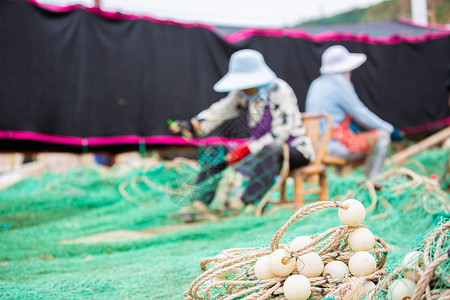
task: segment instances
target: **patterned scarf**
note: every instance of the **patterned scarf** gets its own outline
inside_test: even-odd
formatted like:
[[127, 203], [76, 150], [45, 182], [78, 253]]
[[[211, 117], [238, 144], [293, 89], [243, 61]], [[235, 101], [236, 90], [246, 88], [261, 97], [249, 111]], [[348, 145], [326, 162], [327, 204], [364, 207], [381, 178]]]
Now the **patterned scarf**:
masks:
[[269, 91], [272, 87], [273, 83], [270, 83], [265, 85], [257, 87], [258, 92], [254, 95], [248, 95], [241, 90], [239, 91], [239, 95], [247, 101], [261, 100], [262, 101], [267, 104], [268, 102], [269, 95]]

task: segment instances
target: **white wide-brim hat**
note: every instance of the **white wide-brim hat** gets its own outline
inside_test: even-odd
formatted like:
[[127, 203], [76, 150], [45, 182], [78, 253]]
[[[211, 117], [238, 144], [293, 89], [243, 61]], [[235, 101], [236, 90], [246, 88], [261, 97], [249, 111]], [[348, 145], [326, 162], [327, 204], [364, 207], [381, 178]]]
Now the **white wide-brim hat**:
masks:
[[274, 81], [276, 77], [275, 73], [267, 66], [261, 53], [257, 51], [249, 49], [243, 49], [245, 50], [240, 50], [232, 54], [230, 60], [228, 73], [214, 85], [214, 90], [218, 92], [226, 92], [262, 86], [270, 83]]
[[359, 53], [351, 53], [343, 46], [339, 45], [335, 45], [328, 48], [322, 55], [322, 65], [320, 69], [320, 74], [332, 74], [343, 73], [348, 71], [352, 71], [360, 66], [365, 62], [367, 58], [365, 54]]

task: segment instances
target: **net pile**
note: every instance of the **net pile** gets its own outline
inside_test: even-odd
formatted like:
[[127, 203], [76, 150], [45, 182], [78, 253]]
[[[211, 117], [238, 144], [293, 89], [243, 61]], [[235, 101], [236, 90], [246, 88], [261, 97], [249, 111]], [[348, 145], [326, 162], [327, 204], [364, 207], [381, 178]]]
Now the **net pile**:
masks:
[[430, 300], [441, 299], [439, 300], [450, 299], [450, 231], [450, 222], [446, 222], [441, 224], [425, 239], [420, 247], [416, 250], [407, 254], [396, 268], [389, 272], [388, 276], [380, 283], [379, 287], [372, 292], [370, 299], [385, 299], [388, 297], [392, 299], [409, 299], [416, 300], [423, 299]]
[[[362, 251], [353, 250], [349, 243], [349, 235], [360, 228], [366, 228], [359, 225], [349, 226], [345, 225], [332, 228], [320, 234], [313, 235], [310, 240], [297, 247], [293, 244], [289, 245], [279, 243], [281, 238], [290, 225], [311, 213], [323, 209], [337, 207], [341, 210], [349, 209], [349, 202], [342, 203], [334, 202], [318, 202], [307, 205], [294, 214], [274, 235], [268, 248], [254, 248], [228, 249], [216, 256], [202, 259], [199, 265], [204, 272], [192, 282], [190, 287], [184, 294], [186, 300], [199, 299], [287, 299], [322, 299], [328, 295], [336, 294], [352, 298], [349, 294], [361, 293], [361, 289], [357, 290], [351, 289], [355, 281], [362, 286], [368, 282], [377, 282], [382, 275], [386, 273], [384, 268], [387, 258], [387, 246], [381, 238], [375, 237], [372, 245]], [[304, 275], [307, 280], [309, 294], [302, 298], [290, 296], [286, 289], [286, 282], [296, 274]], [[356, 270], [355, 264], [370, 264], [373, 258], [373, 268], [369, 270]], [[346, 271], [334, 271], [331, 262], [341, 261]], [[310, 265], [314, 260], [318, 261], [316, 266]], [[358, 261], [360, 255], [365, 259]]]
[[[40, 178], [28, 178], [0, 192], [0, 299], [48, 300], [75, 299], [180, 299], [193, 281], [200, 273], [198, 262], [204, 257], [215, 257], [222, 249], [264, 249], [268, 254], [274, 231], [293, 215], [292, 209], [269, 206], [259, 219], [252, 214], [242, 214], [214, 222], [201, 222], [187, 225], [171, 217], [172, 213], [189, 203], [200, 169], [191, 161], [176, 159], [170, 162], [153, 159], [149, 163], [114, 167], [107, 169], [97, 166], [75, 168], [64, 174], [45, 172]], [[423, 239], [441, 220], [450, 221], [445, 209], [445, 200], [437, 194], [448, 196], [448, 192], [425, 188], [427, 183], [416, 186], [408, 184], [414, 179], [406, 174], [397, 173], [378, 179], [384, 188], [375, 191], [376, 201], [367, 184], [360, 168], [350, 174], [343, 177], [329, 170], [328, 175], [330, 201], [343, 201], [349, 198], [357, 198], [367, 208], [376, 203], [372, 211], [368, 210], [363, 224], [386, 242], [389, 253], [386, 266], [394, 266]], [[299, 235], [313, 236], [341, 225], [335, 208], [321, 210], [302, 217], [300, 222], [292, 223], [281, 239], [280, 244], [287, 244]], [[417, 174], [428, 178], [434, 173], [438, 175], [441, 187], [449, 178], [448, 167], [450, 159], [450, 151], [445, 149], [430, 149], [411, 158], [405, 167]], [[305, 203], [316, 203], [316, 198], [307, 198]], [[164, 282], [177, 282], [168, 287]], [[229, 257], [239, 254], [225, 252]], [[403, 184], [401, 191], [393, 189]]]

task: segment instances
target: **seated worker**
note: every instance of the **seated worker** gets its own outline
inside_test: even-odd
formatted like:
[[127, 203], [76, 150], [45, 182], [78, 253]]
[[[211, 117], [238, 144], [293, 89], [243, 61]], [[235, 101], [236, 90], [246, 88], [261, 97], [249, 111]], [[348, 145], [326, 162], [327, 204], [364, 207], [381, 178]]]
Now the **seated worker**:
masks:
[[[383, 171], [385, 157], [391, 140], [398, 141], [402, 139], [402, 135], [397, 128], [380, 118], [368, 109], [361, 101], [356, 93], [351, 81], [351, 72], [366, 61], [366, 55], [359, 53], [351, 53], [344, 47], [340, 45], [334, 45], [325, 50], [322, 56], [322, 64], [320, 70], [321, 75], [312, 82], [307, 94], [305, 112], [310, 113], [326, 113], [333, 119], [333, 129], [331, 138], [327, 146], [327, 152], [332, 155], [352, 160], [360, 159], [367, 155], [364, 173], [368, 178], [372, 178]], [[367, 131], [360, 133], [354, 133], [351, 128], [352, 121]]]
[[[269, 189], [280, 170], [280, 166], [283, 159], [281, 145], [286, 142], [289, 146], [289, 162], [291, 168], [307, 165], [315, 156], [311, 141], [305, 135], [305, 130], [302, 126], [301, 118], [295, 94], [289, 85], [281, 79], [267, 66], [261, 53], [250, 49], [246, 49], [235, 52], [230, 59], [228, 73], [214, 85], [214, 90], [218, 92], [229, 92], [226, 96], [188, 121], [174, 121], [180, 126], [170, 126], [171, 130], [176, 133], [182, 128], [187, 129], [199, 136], [206, 136], [225, 121], [238, 117], [241, 112], [245, 112], [245, 121], [252, 136], [246, 142], [233, 149], [228, 149], [223, 163], [214, 165], [214, 169], [199, 173], [197, 184], [209, 177], [222, 171], [226, 168], [233, 168], [239, 178], [247, 183], [241, 198], [243, 204], [251, 204], [260, 200]], [[212, 193], [203, 194], [199, 200], [205, 205], [209, 205], [214, 198], [215, 188]]]

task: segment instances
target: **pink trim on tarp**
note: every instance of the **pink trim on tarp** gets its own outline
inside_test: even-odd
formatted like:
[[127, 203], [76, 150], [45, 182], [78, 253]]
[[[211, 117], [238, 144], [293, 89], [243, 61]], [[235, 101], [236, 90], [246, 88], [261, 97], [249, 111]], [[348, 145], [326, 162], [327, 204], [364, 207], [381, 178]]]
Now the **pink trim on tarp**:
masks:
[[88, 7], [80, 4], [61, 6], [59, 6], [41, 3], [36, 0], [25, 0], [43, 9], [55, 12], [69, 12], [78, 10], [83, 9], [92, 13], [108, 19], [117, 20], [131, 20], [144, 19], [156, 23], [164, 24], [169, 25], [173, 25], [190, 28], [195, 27], [200, 27], [208, 29], [214, 32], [217, 31], [215, 27], [211, 25], [200, 23], [186, 23], [178, 22], [171, 20], [163, 20], [148, 16], [130, 14], [119, 12], [104, 11], [96, 7]]
[[429, 123], [421, 125], [405, 128], [401, 129], [405, 134], [409, 134], [427, 131], [428, 130], [440, 127], [447, 125], [450, 125], [450, 117], [449, 117]]
[[0, 139], [29, 140], [43, 142], [53, 143], [57, 144], [76, 145], [82, 145], [83, 138], [52, 135], [31, 132], [21, 131], [8, 131], [2, 130], [0, 133]]
[[0, 130], [0, 139], [27, 140], [48, 143], [77, 146], [97, 146], [145, 143], [147, 145], [156, 144], [179, 145], [190, 145], [199, 146], [215, 144], [235, 146], [246, 141], [245, 139], [228, 139], [216, 136], [214, 137], [186, 139], [187, 138], [176, 136], [168, 136], [162, 135], [145, 137], [135, 136], [122, 136], [100, 137], [92, 137], [86, 138], [52, 135], [26, 131], [14, 131]]
[[396, 34], [387, 36], [375, 37], [370, 36], [365, 33], [358, 33], [329, 31], [316, 34], [312, 34], [300, 29], [265, 29], [247, 28], [223, 37], [227, 41], [230, 43], [236, 43], [254, 36], [287, 37], [308, 39], [315, 42], [338, 41], [346, 40], [347, 41], [352, 41], [376, 44], [397, 44], [403, 42], [416, 43], [424, 41], [446, 37], [450, 35], [450, 31], [444, 32], [427, 32], [423, 34], [414, 36], [407, 36]]
[[[300, 29], [264, 29], [248, 28], [240, 30], [229, 35], [222, 36], [223, 39], [230, 43], [236, 43], [254, 36], [287, 37], [308, 39], [315, 42], [336, 41], [340, 41], [344, 40], [368, 43], [377, 44], [397, 44], [403, 42], [417, 43], [424, 41], [442, 38], [450, 35], [450, 30], [447, 28], [436, 28], [444, 31], [442, 32], [426, 32], [420, 35], [408, 36], [397, 34], [379, 37], [373, 37], [363, 33], [356, 34], [351, 32], [340, 32], [330, 31], [317, 34], [312, 34]], [[96, 7], [87, 7], [80, 4], [75, 5], [59, 6], [39, 3], [37, 0], [25, 0], [41, 8], [56, 12], [66, 12], [84, 9], [90, 12], [109, 19], [118, 20], [132, 20], [141, 19], [157, 23], [185, 27], [189, 28], [196, 27], [202, 27], [216, 33], [216, 28], [212, 25], [201, 23], [185, 23], [168, 20], [163, 20], [148, 16], [140, 15], [126, 14], [119, 12], [112, 12], [104, 11]], [[408, 23], [407, 18], [402, 18], [399, 22]], [[409, 24], [420, 27], [424, 27], [410, 21]], [[432, 28], [430, 25], [424, 28]]]
[[[0, 130], [0, 139], [27, 140], [48, 143], [76, 146], [103, 146], [110, 145], [133, 144], [139, 144], [143, 143], [147, 145], [157, 144], [174, 145], [184, 145], [203, 146], [215, 144], [222, 145], [227, 145], [233, 147], [248, 141], [245, 139], [230, 139], [216, 136], [204, 138], [195, 138], [189, 139], [178, 136], [174, 136], [158, 135], [145, 137], [132, 135], [130, 136], [92, 137], [86, 138], [45, 134], [35, 132], [23, 131], [16, 131]], [[450, 116], [446, 118], [429, 123], [406, 128], [399, 129], [406, 134], [421, 132], [444, 126], [450, 125]]]

